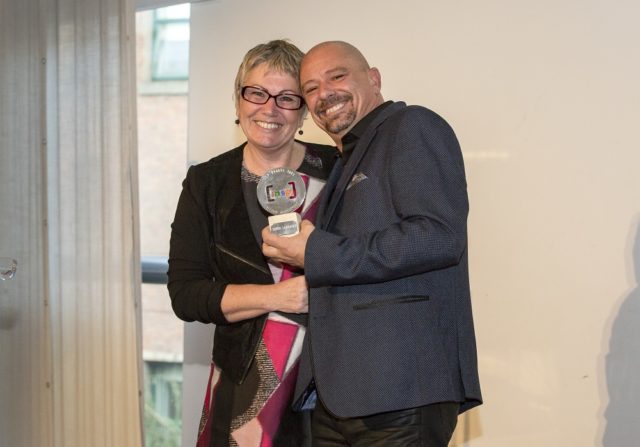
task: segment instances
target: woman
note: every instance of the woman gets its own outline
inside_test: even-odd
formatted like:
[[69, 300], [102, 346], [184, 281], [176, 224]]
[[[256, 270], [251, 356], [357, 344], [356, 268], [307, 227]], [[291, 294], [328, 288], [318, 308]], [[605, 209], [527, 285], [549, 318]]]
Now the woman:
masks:
[[304, 444], [302, 415], [291, 411], [291, 401], [306, 318], [308, 299], [306, 281], [285, 266], [270, 263], [262, 254], [260, 232], [267, 224], [267, 215], [257, 201], [256, 186], [261, 176], [274, 167], [288, 167], [298, 171], [308, 183], [308, 195], [299, 212], [307, 219], [313, 219], [319, 193], [336, 157], [334, 148], [294, 140], [295, 133], [302, 125], [306, 110], [298, 84], [299, 66], [303, 53], [287, 41], [277, 40], [254, 47], [246, 55], [238, 70], [235, 84], [236, 120], [248, 140], [242, 145], [208, 161], [190, 168], [185, 179], [172, 228], [169, 263], [169, 290], [174, 311], [182, 320], [216, 324], [212, 366], [198, 438], [198, 446], [299, 446]]

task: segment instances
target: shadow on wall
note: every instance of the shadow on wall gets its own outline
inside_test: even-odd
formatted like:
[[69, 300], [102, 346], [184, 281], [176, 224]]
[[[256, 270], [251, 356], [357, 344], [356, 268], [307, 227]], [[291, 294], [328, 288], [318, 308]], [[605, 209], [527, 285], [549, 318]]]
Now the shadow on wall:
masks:
[[638, 407], [640, 400], [640, 246], [640, 217], [635, 222], [635, 236], [631, 255], [633, 267], [635, 285], [631, 292], [624, 298], [611, 327], [608, 352], [605, 358], [605, 368], [606, 384], [609, 400], [608, 404], [604, 413], [604, 422], [603, 447], [614, 447], [638, 445], [640, 441], [640, 411]]

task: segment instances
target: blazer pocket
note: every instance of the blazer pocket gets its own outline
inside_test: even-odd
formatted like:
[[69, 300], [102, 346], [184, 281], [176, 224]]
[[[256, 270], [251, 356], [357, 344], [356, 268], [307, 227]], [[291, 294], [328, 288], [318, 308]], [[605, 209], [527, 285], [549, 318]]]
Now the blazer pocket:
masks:
[[379, 300], [370, 301], [370, 302], [353, 305], [353, 310], [358, 311], [378, 308], [388, 306], [402, 304], [408, 304], [418, 302], [429, 301], [430, 297], [427, 295], [404, 295], [402, 296]]
[[354, 174], [352, 178], [346, 188], [347, 191], [357, 184], [363, 181], [364, 180], [368, 179], [367, 175], [362, 172], [357, 172], [359, 173]]

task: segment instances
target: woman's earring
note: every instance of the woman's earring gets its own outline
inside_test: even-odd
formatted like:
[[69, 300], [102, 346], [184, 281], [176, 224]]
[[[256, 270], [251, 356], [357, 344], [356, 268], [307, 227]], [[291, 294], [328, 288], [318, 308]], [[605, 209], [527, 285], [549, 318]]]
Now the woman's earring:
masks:
[[240, 122], [240, 120], [236, 118], [235, 123], [237, 126]]

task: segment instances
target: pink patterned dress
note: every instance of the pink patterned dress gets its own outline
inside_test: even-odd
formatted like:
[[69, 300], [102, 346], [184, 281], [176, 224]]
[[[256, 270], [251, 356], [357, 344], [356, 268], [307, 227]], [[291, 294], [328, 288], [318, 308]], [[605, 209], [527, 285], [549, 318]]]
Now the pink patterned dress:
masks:
[[[305, 444], [303, 414], [291, 411], [291, 401], [297, 377], [299, 357], [305, 332], [305, 324], [275, 312], [269, 314], [252, 364], [246, 379], [239, 385], [232, 383], [219, 368], [212, 364], [197, 441], [197, 447], [236, 447], [280, 447], [284, 446], [299, 447]], [[307, 196], [305, 202], [298, 211], [306, 219], [314, 221], [318, 199], [325, 181], [304, 174], [304, 163], [313, 163], [314, 159], [307, 157], [300, 170], [307, 187]], [[275, 283], [300, 273], [295, 272], [287, 266], [269, 264]], [[243, 169], [243, 182], [256, 183], [260, 178]]]

